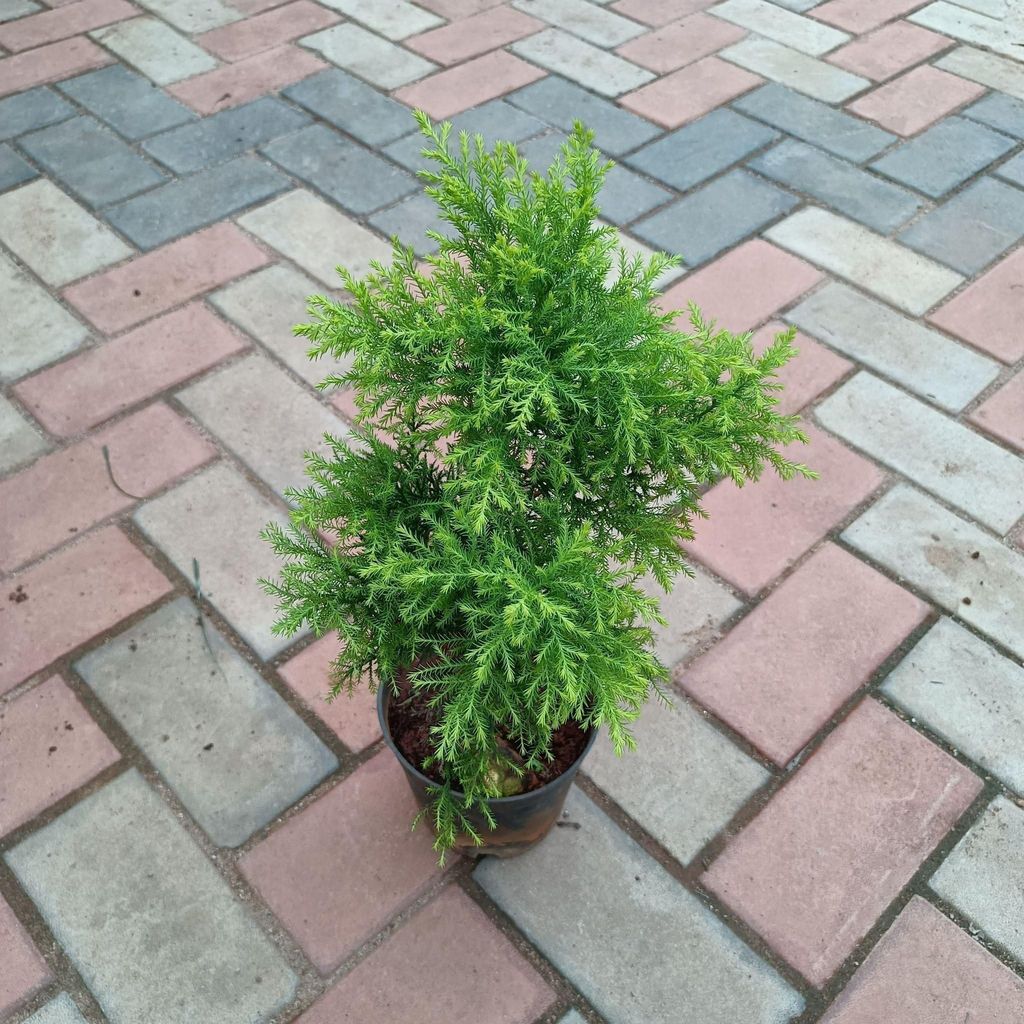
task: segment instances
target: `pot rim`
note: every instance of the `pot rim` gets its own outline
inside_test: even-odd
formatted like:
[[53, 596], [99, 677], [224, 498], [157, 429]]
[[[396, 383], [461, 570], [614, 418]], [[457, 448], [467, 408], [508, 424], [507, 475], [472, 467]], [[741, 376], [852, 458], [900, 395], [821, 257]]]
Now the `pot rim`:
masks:
[[[528, 792], [505, 797], [485, 798], [488, 805], [508, 806], [520, 801], [535, 799], [546, 791], [564, 783], [567, 777], [570, 782], [596, 741], [599, 732], [599, 728], [592, 728], [585, 746], [577, 758], [566, 770], [544, 785]], [[378, 720], [385, 743], [396, 757], [406, 771], [412, 774], [428, 786], [437, 786], [436, 781], [427, 776], [408, 760], [392, 738], [386, 714], [385, 699], [389, 700], [393, 696], [390, 686], [380, 682], [377, 687], [376, 700]], [[457, 789], [452, 792], [459, 797], [465, 796]]]

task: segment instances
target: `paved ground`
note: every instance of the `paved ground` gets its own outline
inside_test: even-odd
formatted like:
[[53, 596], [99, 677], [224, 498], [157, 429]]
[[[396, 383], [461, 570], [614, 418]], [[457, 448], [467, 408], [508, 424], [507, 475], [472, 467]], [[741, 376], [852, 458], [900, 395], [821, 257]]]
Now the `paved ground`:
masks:
[[[1024, 1014], [1024, 248], [1024, 9], [1013, 0], [724, 0], [513, 0], [134, 0], [0, 0], [0, 508], [0, 1020], [38, 1024], [235, 1024], [302, 1020], [303, 1024], [775, 1024], [1021, 1024]], [[333, 641], [272, 637], [273, 608], [253, 582], [276, 564], [256, 535], [301, 473], [299, 449], [345, 427], [347, 395], [322, 396], [291, 332], [308, 293], [335, 286], [334, 263], [364, 268], [394, 231], [421, 248], [432, 214], [417, 190], [411, 105], [548, 157], [574, 116], [587, 120], [618, 167], [609, 177], [604, 213], [637, 245], [682, 250], [690, 267], [667, 291], [763, 342], [783, 323], [799, 327], [802, 356], [786, 373], [785, 409], [806, 411], [820, 482], [713, 488], [694, 554], [699, 574], [671, 598], [659, 652], [674, 668], [680, 699], [640, 721], [641, 752], [619, 763], [599, 748], [551, 839], [522, 860], [436, 868], [427, 834], [407, 832], [412, 800], [378, 734], [370, 700], [322, 704]], [[196, 617], [196, 564], [206, 617]]]

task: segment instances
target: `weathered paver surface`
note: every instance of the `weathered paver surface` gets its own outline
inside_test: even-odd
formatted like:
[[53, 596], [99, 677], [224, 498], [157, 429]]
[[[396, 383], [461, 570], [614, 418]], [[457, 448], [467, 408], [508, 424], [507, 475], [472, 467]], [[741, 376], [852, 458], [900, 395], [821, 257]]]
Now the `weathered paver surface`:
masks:
[[[1006, 0], [0, 0], [0, 1020], [6, 1024], [342, 1024], [677, 1024], [1019, 1024], [1024, 1018], [1024, 184], [1024, 10]], [[662, 280], [666, 310], [696, 304], [761, 350], [790, 325], [802, 355], [783, 372], [782, 410], [804, 415], [812, 444], [798, 453], [820, 480], [712, 486], [690, 555], [697, 573], [666, 601], [655, 647], [671, 672], [672, 708], [652, 703], [635, 726], [641, 750], [619, 762], [601, 739], [548, 842], [517, 861], [436, 864], [425, 827], [408, 832], [414, 802], [380, 737], [372, 695], [324, 702], [337, 640], [273, 635], [274, 604], [255, 583], [278, 566], [258, 531], [288, 512], [283, 490], [301, 481], [301, 452], [351, 434], [352, 397], [315, 388], [345, 362], [310, 362], [291, 331], [312, 292], [343, 295], [336, 264], [361, 272], [388, 256], [391, 233], [426, 255], [437, 220], [414, 174], [423, 164], [411, 106], [547, 162], [578, 117], [613, 161], [601, 214], [636, 252], [664, 246], [686, 262]]]

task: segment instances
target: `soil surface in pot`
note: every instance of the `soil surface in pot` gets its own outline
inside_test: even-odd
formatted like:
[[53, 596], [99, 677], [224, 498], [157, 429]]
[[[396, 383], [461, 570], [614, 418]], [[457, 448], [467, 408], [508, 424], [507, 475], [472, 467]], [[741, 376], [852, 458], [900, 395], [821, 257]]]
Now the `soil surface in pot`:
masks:
[[[393, 740], [407, 760], [435, 782], [442, 782], [442, 777], [436, 766], [424, 768], [424, 761], [434, 752], [429, 730], [438, 723], [438, 712], [429, 705], [429, 693], [422, 690], [412, 694], [400, 682], [400, 693], [393, 697], [388, 708], [388, 723]], [[569, 721], [554, 732], [552, 740], [553, 759], [539, 772], [527, 772], [523, 778], [523, 793], [535, 790], [552, 781], [568, 770], [582, 753], [589, 739], [589, 732], [585, 731], [575, 722]]]

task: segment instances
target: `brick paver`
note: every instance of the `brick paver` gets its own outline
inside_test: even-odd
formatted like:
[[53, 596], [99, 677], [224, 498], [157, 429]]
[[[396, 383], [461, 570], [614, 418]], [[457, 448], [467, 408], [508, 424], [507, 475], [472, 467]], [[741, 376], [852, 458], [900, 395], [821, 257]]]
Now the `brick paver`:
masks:
[[[515, 1024], [643, 1021], [1009, 1024], [1024, 1015], [1019, 802], [1024, 799], [1024, 625], [1024, 51], [1014, 2], [986, 0], [0, 0], [0, 852], [13, 868], [0, 872], [0, 1021], [61, 1024], [146, 1021], [492, 1021]], [[352, 393], [316, 390], [352, 360], [311, 360], [293, 329], [313, 292], [345, 299], [336, 265], [361, 273], [390, 256], [392, 233], [423, 257], [440, 222], [414, 174], [425, 165], [411, 107], [549, 162], [578, 118], [614, 162], [599, 207], [635, 254], [663, 246], [686, 261], [659, 281], [663, 309], [699, 308], [761, 351], [790, 324], [800, 356], [781, 372], [780, 412], [802, 414], [811, 443], [794, 454], [821, 475], [817, 481], [710, 482], [691, 553], [696, 578], [680, 580], [653, 635], [674, 707], [646, 707], [634, 727], [641, 748], [619, 761], [600, 739], [568, 804], [569, 816], [534, 855], [441, 876], [425, 825], [409, 834], [413, 799], [380, 737], [373, 694], [324, 702], [338, 638], [274, 635], [275, 604], [255, 582], [280, 567], [259, 531], [288, 513], [282, 490], [302, 481], [301, 451], [352, 430]], [[988, 786], [959, 845], [950, 833], [982, 779]]]

